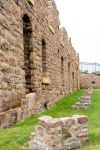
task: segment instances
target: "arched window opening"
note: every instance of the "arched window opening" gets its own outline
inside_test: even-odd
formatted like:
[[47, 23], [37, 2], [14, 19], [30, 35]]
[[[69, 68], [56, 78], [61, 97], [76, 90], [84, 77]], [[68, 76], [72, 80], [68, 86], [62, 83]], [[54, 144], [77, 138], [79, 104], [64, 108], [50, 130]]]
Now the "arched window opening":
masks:
[[58, 58], [59, 58], [60, 52], [59, 48], [57, 54], [58, 54]]
[[72, 72], [72, 77], [74, 80], [74, 72]]
[[62, 56], [61, 58], [61, 73], [62, 81], [64, 78], [64, 60]]
[[70, 90], [70, 61], [68, 64], [68, 74], [69, 86], [69, 92]]
[[68, 63], [68, 69], [70, 69], [70, 63]]
[[43, 73], [43, 77], [47, 76], [46, 75], [47, 70], [46, 65], [46, 43], [44, 39], [42, 39], [42, 65]]
[[68, 74], [70, 77], [70, 63], [68, 63]]
[[32, 28], [31, 23], [29, 17], [25, 14], [22, 19], [23, 19], [23, 32], [24, 46], [24, 64], [25, 68], [24, 66], [25, 74], [25, 80], [26, 84], [25, 82], [26, 86], [26, 93], [31, 93], [32, 92], [31, 79], [31, 61], [30, 56], [33, 49], [32, 43], [31, 38], [32, 40]]
[[48, 109], [48, 102], [45, 102], [44, 104], [44, 108], [47, 109]]
[[75, 74], [76, 73], [72, 72], [72, 76], [73, 82], [73, 91], [74, 89], [74, 84]]

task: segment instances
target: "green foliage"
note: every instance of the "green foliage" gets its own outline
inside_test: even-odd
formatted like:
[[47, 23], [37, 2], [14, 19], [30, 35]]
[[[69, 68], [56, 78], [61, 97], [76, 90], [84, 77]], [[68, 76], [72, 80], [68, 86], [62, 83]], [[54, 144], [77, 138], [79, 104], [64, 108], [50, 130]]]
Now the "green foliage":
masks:
[[30, 133], [34, 131], [34, 128], [35, 126], [38, 122], [38, 117], [42, 116], [43, 115], [49, 115], [53, 117], [62, 117], [71, 116], [74, 114], [87, 115], [89, 118], [89, 129], [90, 141], [88, 145], [87, 145], [80, 149], [83, 150], [100, 150], [100, 90], [97, 90], [97, 89], [93, 91], [92, 102], [92, 106], [89, 108], [85, 110], [76, 110], [71, 108], [72, 105], [75, 104], [80, 96], [83, 95], [84, 91], [85, 90], [81, 90], [75, 93], [68, 96], [66, 96], [58, 103], [50, 109], [48, 110], [43, 110], [45, 111], [41, 113], [36, 115], [33, 115], [27, 119], [17, 124], [9, 129], [3, 130], [0, 131], [0, 150], [28, 150], [28, 146], [27, 143], [29, 139], [30, 135]]

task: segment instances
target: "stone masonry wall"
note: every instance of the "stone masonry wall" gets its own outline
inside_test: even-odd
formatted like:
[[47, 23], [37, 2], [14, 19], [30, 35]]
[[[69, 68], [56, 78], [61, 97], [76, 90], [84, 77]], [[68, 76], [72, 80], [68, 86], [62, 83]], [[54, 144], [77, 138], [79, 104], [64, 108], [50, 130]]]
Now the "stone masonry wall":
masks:
[[0, 127], [9, 127], [15, 123], [31, 115], [31, 114], [39, 112], [48, 107], [50, 107], [60, 100], [63, 96], [75, 91], [79, 89], [79, 57], [72, 45], [71, 41], [68, 37], [66, 30], [63, 28], [59, 28], [60, 23], [59, 18], [58, 10], [56, 8], [55, 1], [51, 0], [0, 0]]
[[81, 88], [90, 88], [91, 87], [96, 88], [100, 88], [100, 76], [92, 74], [80, 74], [80, 84]]
[[70, 150], [79, 148], [83, 145], [87, 143], [89, 139], [88, 138], [88, 128], [87, 124], [88, 118], [85, 116], [73, 115], [75, 116], [63, 118], [53, 118], [49, 116], [44, 116], [40, 118], [39, 119], [39, 124], [35, 129], [35, 133], [31, 134], [31, 139], [29, 142], [29, 149], [34, 150]]

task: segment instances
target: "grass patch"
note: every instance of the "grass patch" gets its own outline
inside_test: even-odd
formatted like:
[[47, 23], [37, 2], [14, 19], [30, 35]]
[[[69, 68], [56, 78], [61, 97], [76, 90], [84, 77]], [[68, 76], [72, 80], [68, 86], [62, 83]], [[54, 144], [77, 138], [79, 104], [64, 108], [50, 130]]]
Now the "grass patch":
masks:
[[0, 131], [0, 150], [28, 150], [27, 143], [28, 139], [29, 141], [30, 133], [34, 131], [34, 128], [35, 126], [38, 122], [38, 117], [42, 116], [43, 115], [49, 115], [53, 117], [62, 117], [71, 116], [74, 114], [87, 115], [89, 118], [89, 130], [90, 140], [89, 145], [83, 147], [81, 150], [100, 150], [100, 118], [99, 120], [100, 114], [100, 90], [95, 90], [93, 91], [92, 102], [92, 106], [89, 108], [85, 110], [76, 110], [71, 108], [72, 105], [75, 104], [80, 96], [83, 95], [84, 91], [85, 90], [81, 90], [77, 92], [68, 96], [65, 96], [59, 103], [54, 106], [49, 110], [47, 110], [39, 114], [35, 115], [33, 115], [27, 119], [17, 124], [9, 129], [3, 130]]

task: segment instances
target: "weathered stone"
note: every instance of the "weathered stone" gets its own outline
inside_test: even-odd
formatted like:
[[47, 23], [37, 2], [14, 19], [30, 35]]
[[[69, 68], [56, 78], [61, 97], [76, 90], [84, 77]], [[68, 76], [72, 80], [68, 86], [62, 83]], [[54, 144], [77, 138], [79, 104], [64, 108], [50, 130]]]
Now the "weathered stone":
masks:
[[[35, 134], [33, 134], [31, 135], [31, 139], [28, 144], [29, 144], [29, 149], [33, 150], [47, 150], [45, 149], [52, 150], [70, 150], [80, 148], [82, 145], [87, 143], [88, 139], [88, 130], [86, 125], [88, 120], [87, 121], [87, 117], [85, 116], [73, 115], [75, 116], [69, 117], [56, 119], [49, 116], [44, 116], [40, 118], [39, 119], [39, 124], [35, 129]], [[66, 122], [68, 122], [70, 120], [75, 120], [75, 124], [73, 124], [73, 121], [70, 121], [70, 125], [71, 126], [66, 126]], [[57, 127], [56, 124], [54, 127], [55, 122], [57, 123]], [[62, 121], [62, 125], [61, 123], [58, 123]], [[48, 125], [49, 123], [49, 127], [48, 129]]]
[[33, 108], [35, 104], [36, 97], [36, 93], [30, 93], [26, 95], [26, 100], [25, 100], [27, 104], [28, 108]]
[[1, 113], [0, 114], [0, 125], [2, 128], [6, 128], [10, 127], [16, 123], [17, 121], [17, 113], [15, 109], [15, 111], [13, 110], [9, 110], [9, 111]]
[[4, 4], [4, 2], [5, 4], [7, 0], [0, 0], [0, 3]]
[[[71, 143], [66, 145], [68, 149], [69, 150], [76, 149], [81, 147], [81, 145], [80, 141], [75, 141], [71, 142]], [[67, 150], [67, 149], [66, 148], [66, 150]]]
[[[42, 111], [51, 107], [66, 95], [75, 91], [80, 88], [79, 79], [79, 56], [74, 49], [71, 40], [68, 36], [67, 32], [64, 27], [59, 28], [60, 23], [57, 9], [54, 0], [43, 0], [39, 1], [33, 0], [0, 0], [0, 112], [7, 113], [11, 108], [13, 112], [17, 111], [18, 116], [17, 121], [19, 121], [35, 113]], [[55, 122], [52, 122], [52, 126], [59, 126], [59, 124], [62, 124], [62, 121], [55, 120]], [[3, 122], [0, 123], [3, 125]]]
[[91, 87], [99, 89], [100, 87], [100, 75], [96, 74], [87, 74], [81, 73], [80, 76], [80, 84], [81, 88], [91, 88]]
[[84, 116], [74, 115], [73, 118], [77, 119], [79, 124], [82, 124], [87, 122], [88, 121], [88, 117], [83, 115]]
[[74, 106], [73, 104], [72, 108], [77, 109], [86, 109], [90, 107], [91, 106], [91, 102], [92, 90], [91, 88], [90, 88], [86, 90], [84, 94], [84, 95], [79, 98], [80, 102], [77, 102]]

